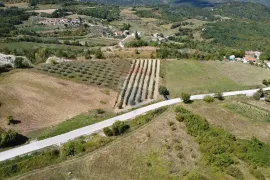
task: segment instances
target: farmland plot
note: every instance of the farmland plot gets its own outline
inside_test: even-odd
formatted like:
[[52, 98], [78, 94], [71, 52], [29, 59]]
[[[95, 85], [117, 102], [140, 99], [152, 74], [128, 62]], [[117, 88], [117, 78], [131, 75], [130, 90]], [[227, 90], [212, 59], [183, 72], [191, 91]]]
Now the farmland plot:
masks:
[[115, 90], [119, 90], [126, 77], [129, 71], [130, 67], [130, 62], [124, 60], [122, 61], [99, 61], [77, 62], [65, 62], [57, 64], [46, 64], [40, 65], [37, 69], [46, 73], [66, 79], [73, 80], [84, 83], [94, 85], [100, 86], [104, 86]]
[[149, 102], [157, 98], [158, 93], [157, 93], [159, 78], [160, 61], [155, 59], [153, 60], [134, 60], [133, 63], [132, 67], [122, 87], [122, 90], [118, 98], [117, 108], [121, 109], [125, 108], [124, 109], [136, 106], [145, 103]]

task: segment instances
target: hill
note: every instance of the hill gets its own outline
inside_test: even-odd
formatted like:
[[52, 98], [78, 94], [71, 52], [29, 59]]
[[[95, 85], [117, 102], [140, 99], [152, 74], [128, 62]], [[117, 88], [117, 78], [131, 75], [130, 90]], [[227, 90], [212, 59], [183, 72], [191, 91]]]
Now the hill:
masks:
[[[231, 2], [231, 0], [151, 0], [147, 1], [139, 0], [81, 0], [84, 1], [109, 4], [120, 5], [126, 6], [127, 5], [135, 6], [136, 5], [144, 5], [163, 4], [188, 4], [199, 7], [203, 7], [212, 6], [217, 3], [222, 3]], [[233, 1], [248, 2], [260, 3], [266, 5], [270, 5], [270, 1], [266, 0], [235, 0]]]

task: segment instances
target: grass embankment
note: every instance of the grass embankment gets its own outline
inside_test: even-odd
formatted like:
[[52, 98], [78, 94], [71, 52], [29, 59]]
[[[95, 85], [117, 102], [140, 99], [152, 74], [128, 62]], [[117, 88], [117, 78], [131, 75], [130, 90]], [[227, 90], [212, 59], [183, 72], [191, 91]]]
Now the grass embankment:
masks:
[[270, 76], [270, 72], [268, 70], [247, 64], [236, 62], [237, 63], [214, 61], [206, 61], [182, 60], [168, 60], [170, 61], [165, 61], [161, 71], [164, 77], [163, 82], [167, 87], [170, 91], [173, 97], [178, 96], [183, 92], [186, 92], [192, 94], [210, 93], [217, 92], [222, 92], [236, 90], [240, 90], [249, 89], [257, 87], [263, 87], [262, 80]]
[[184, 123], [186, 127], [189, 134], [196, 138], [197, 143], [198, 142], [202, 156], [201, 160], [203, 164], [211, 167], [215, 171], [220, 171], [226, 173], [231, 176], [237, 179], [244, 179], [244, 175], [237, 166], [242, 161], [250, 165], [250, 173], [256, 176], [260, 175], [264, 179], [265, 179], [262, 173], [255, 169], [258, 167], [265, 167], [270, 168], [270, 146], [262, 142], [255, 138], [251, 140], [246, 140], [238, 139], [233, 135], [226, 131], [212, 126], [208, 123], [206, 119], [198, 115], [194, 115], [189, 111], [180, 106], [178, 106], [175, 110], [177, 113], [177, 120]]
[[[94, 135], [91, 137], [82, 137], [72, 141], [70, 141], [61, 146], [60, 150], [55, 147], [48, 148], [47, 150], [41, 152], [37, 152], [32, 154], [28, 156], [19, 157], [9, 161], [1, 162], [0, 165], [0, 178], [2, 179], [10, 177], [17, 175], [36, 169], [44, 167], [58, 163], [64, 161], [73, 157], [77, 157], [93, 151], [103, 146], [116, 139], [122, 137], [106, 137], [98, 135]], [[167, 108], [162, 108], [155, 110], [144, 115], [133, 119], [133, 120], [126, 122], [131, 128], [126, 132], [128, 133], [142, 126], [161, 114], [166, 111]]]
[[40, 140], [55, 136], [80, 128], [93, 124], [100, 122], [111, 117], [113, 117], [114, 113], [110, 112], [106, 112], [103, 114], [97, 114], [97, 113], [94, 109], [93, 111], [89, 111], [88, 113], [81, 114], [63, 122], [62, 122], [54, 127], [50, 128], [46, 128], [43, 130], [39, 130], [34, 132], [30, 134], [30, 138], [32, 139], [36, 138]]

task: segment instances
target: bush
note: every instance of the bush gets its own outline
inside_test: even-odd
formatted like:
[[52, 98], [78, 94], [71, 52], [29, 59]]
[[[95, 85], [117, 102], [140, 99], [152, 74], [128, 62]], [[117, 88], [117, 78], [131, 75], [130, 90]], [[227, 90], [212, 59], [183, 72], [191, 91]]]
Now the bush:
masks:
[[14, 123], [14, 119], [13, 116], [9, 115], [7, 118], [7, 124], [9, 125]]
[[9, 130], [8, 132], [4, 132], [0, 133], [0, 147], [9, 147], [19, 145], [25, 143], [28, 139], [28, 138], [22, 135], [17, 133], [17, 132]]
[[212, 96], [208, 95], [204, 97], [203, 100], [204, 101], [208, 103], [210, 103], [214, 102], [214, 98]]
[[120, 135], [126, 131], [130, 128], [130, 126], [121, 121], [117, 121], [112, 125], [112, 129], [114, 136], [116, 136]]
[[61, 149], [61, 155], [64, 157], [75, 156], [77, 154], [85, 151], [84, 146], [83, 147], [84, 142], [81, 140], [77, 140], [75, 141], [71, 141], [64, 144]]
[[102, 109], [98, 109], [96, 110], [97, 114], [102, 114], [106, 112]]
[[224, 100], [224, 98], [223, 93], [219, 92], [217, 93], [213, 96], [219, 100]]
[[191, 173], [189, 173], [187, 177], [187, 180], [207, 180], [209, 179], [204, 176], [196, 172], [195, 173], [193, 172]]
[[186, 104], [191, 102], [190, 97], [191, 97], [190, 94], [185, 93], [181, 93], [181, 99], [182, 99], [185, 104], [186, 102]]
[[190, 111], [181, 106], [177, 106], [175, 109], [175, 112], [178, 113], [189, 114], [190, 112]]
[[263, 83], [266, 87], [267, 86], [269, 85], [269, 81], [265, 79], [262, 81], [262, 85]]
[[258, 170], [252, 169], [250, 169], [250, 172], [253, 176], [254, 174], [254, 177], [258, 180], [266, 180], [265, 176]]
[[233, 167], [231, 166], [227, 168], [226, 171], [227, 174], [237, 179], [238, 180], [243, 180], [244, 179], [243, 174], [237, 167]]
[[17, 68], [28, 68], [31, 66], [29, 64], [24, 58], [20, 57], [16, 57], [15, 61], [14, 62], [14, 67]]
[[259, 89], [255, 94], [254, 92], [253, 98], [256, 100], [260, 100], [260, 98], [264, 97], [264, 93], [262, 89]]
[[103, 131], [106, 136], [113, 136], [114, 134], [112, 130], [108, 127], [104, 127], [106, 128], [103, 128]]
[[168, 96], [170, 94], [168, 90], [165, 86], [160, 86], [159, 89], [159, 94], [164, 96]]

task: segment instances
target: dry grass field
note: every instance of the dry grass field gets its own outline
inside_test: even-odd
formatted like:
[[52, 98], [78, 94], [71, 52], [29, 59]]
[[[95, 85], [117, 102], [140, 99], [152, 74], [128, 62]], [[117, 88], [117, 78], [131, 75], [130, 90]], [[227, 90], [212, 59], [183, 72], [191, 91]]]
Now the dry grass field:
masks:
[[[209, 179], [219, 179], [226, 180], [234, 178], [223, 173], [214, 171], [209, 164], [207, 165], [203, 163], [203, 155], [195, 138], [187, 134], [187, 128], [184, 123], [179, 123], [175, 118], [174, 107], [170, 107], [168, 110], [141, 128], [114, 141], [110, 144], [98, 150], [80, 157], [69, 160], [60, 164], [34, 171], [14, 179], [29, 180], [33, 179], [38, 180], [48, 179], [52, 180], [71, 179], [89, 180], [90, 179], [101, 180], [116, 177], [120, 180], [125, 179], [190, 179], [190, 174], [198, 173]], [[267, 136], [269, 137], [269, 123], [263, 122], [255, 122], [249, 118], [245, 118], [224, 108], [223, 104], [235, 102], [245, 102], [252, 103], [256, 101], [243, 97], [237, 97], [233, 98], [229, 98], [223, 101], [216, 101], [212, 104], [208, 104], [202, 101], [197, 101], [184, 106], [195, 113], [206, 117], [207, 121], [214, 127], [219, 127], [241, 139], [250, 139], [254, 136], [267, 143], [269, 143]], [[256, 179], [250, 172], [250, 166], [243, 162], [235, 163], [234, 166], [239, 168], [243, 174], [243, 179]], [[257, 170], [263, 173], [266, 179], [270, 177], [269, 168], [258, 167]], [[258, 108], [262, 108], [265, 104], [261, 102]]]
[[[192, 137], [187, 134], [183, 125], [178, 123], [174, 118], [175, 115], [172, 110], [169, 110], [148, 124], [137, 131], [121, 138], [108, 146], [88, 155], [47, 168], [36, 171], [20, 178], [16, 177], [16, 179], [25, 179], [29, 180], [33, 179], [37, 180], [46, 179], [54, 180], [67, 179], [73, 179], [88, 180], [93, 179], [97, 180], [106, 179], [115, 179], [114, 177], [119, 180], [126, 179], [176, 179], [181, 176], [183, 172], [195, 169], [196, 164], [199, 159], [200, 155], [198, 151], [198, 145], [194, 141]], [[168, 122], [172, 122], [174, 124], [170, 126]]]
[[[44, 74], [40, 74], [29, 70], [15, 71], [0, 76], [0, 101], [2, 104], [0, 107], [0, 128], [7, 129], [11, 128], [26, 135], [31, 132], [40, 129], [56, 125], [61, 122], [82, 113], [90, 110], [100, 108], [112, 110], [117, 96], [117, 92], [106, 88], [101, 88], [82, 84], [49, 76]], [[6, 117], [11, 114], [17, 120], [22, 122], [13, 126], [7, 126]], [[101, 90], [106, 90], [109, 94]]]

